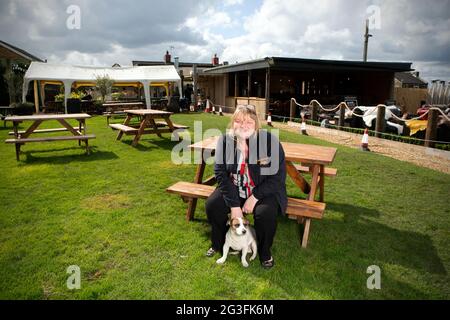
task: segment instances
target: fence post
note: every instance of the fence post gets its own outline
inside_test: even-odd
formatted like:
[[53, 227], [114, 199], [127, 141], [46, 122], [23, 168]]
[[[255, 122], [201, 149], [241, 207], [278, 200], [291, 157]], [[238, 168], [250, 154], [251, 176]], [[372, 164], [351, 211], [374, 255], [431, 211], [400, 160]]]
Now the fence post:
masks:
[[312, 111], [311, 118], [313, 121], [317, 121], [318, 115], [318, 106], [316, 102], [314, 100], [312, 107]]
[[338, 121], [339, 130], [343, 130], [342, 127], [344, 127], [345, 123], [345, 107], [342, 103], [340, 106], [339, 123]]
[[385, 106], [378, 106], [377, 109], [376, 128], [376, 137], [381, 137], [381, 132], [382, 134], [385, 130], [384, 126], [385, 120]]
[[290, 121], [292, 121], [295, 116], [295, 104], [292, 98], [290, 101]]
[[436, 140], [437, 132], [437, 126], [438, 114], [437, 110], [432, 109], [434, 110], [430, 110], [429, 109], [427, 126], [425, 138], [425, 147], [434, 147], [434, 142], [428, 141], [431, 140]]

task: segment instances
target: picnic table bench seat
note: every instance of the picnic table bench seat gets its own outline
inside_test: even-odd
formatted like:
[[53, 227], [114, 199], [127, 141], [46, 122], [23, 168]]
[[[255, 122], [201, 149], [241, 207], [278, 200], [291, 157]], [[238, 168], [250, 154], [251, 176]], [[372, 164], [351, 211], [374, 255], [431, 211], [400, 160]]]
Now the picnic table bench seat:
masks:
[[[173, 123], [173, 127], [176, 129], [187, 129], [190, 127], [188, 126], [182, 125]], [[167, 123], [163, 121], [155, 121], [156, 125], [161, 127], [166, 126], [167, 126]]]
[[97, 137], [93, 134], [88, 134], [90, 135], [67, 136], [50, 137], [34, 138], [23, 138], [7, 139], [6, 138], [5, 143], [20, 143], [39, 142], [62, 141], [69, 140], [84, 140], [93, 139]]
[[[307, 174], [312, 174], [311, 167], [303, 165], [299, 165], [297, 164], [293, 166], [299, 171], [299, 172]], [[324, 170], [324, 175], [328, 177], [336, 177], [337, 173], [337, 169], [335, 168], [325, 167]]]
[[[300, 199], [288, 197], [288, 204], [286, 214], [289, 218], [297, 220], [298, 223], [305, 222], [305, 227], [303, 237], [301, 240], [302, 247], [306, 247], [309, 235], [309, 219], [322, 219], [325, 210], [326, 204], [321, 202]], [[197, 198], [202, 199], [206, 199], [213, 193], [216, 188], [215, 186], [206, 185], [202, 184], [180, 181], [171, 186], [166, 189], [167, 193], [178, 194], [185, 200]], [[187, 217], [188, 221], [191, 217]]]
[[[33, 133], [48, 133], [65, 131], [69, 130], [66, 128], [52, 128], [50, 129], [38, 129], [33, 131]], [[19, 134], [23, 134], [27, 131], [23, 130], [19, 130], [18, 133]], [[9, 135], [13, 135], [15, 134], [14, 131], [12, 131], [8, 132]], [[74, 130], [78, 130], [81, 128], [77, 127], [73, 127]]]
[[132, 132], [134, 133], [138, 131], [140, 129], [138, 128], [121, 124], [109, 124], [109, 128], [110, 127], [115, 130], [119, 130], [125, 133]]

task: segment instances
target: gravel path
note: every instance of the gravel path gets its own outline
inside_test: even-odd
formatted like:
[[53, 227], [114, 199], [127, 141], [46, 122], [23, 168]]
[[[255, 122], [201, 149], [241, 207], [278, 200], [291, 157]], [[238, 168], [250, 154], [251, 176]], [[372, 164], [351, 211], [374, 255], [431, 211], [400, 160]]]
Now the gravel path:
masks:
[[[414, 145], [369, 136], [369, 149], [373, 152], [397, 159], [403, 161], [411, 162], [419, 166], [428, 168], [450, 174], [450, 152]], [[355, 148], [360, 148], [361, 144], [362, 135], [324, 128], [307, 125], [307, 131], [308, 135], [337, 144]], [[274, 127], [281, 128], [290, 131], [300, 133], [300, 124], [288, 122], [288, 124], [273, 122]]]

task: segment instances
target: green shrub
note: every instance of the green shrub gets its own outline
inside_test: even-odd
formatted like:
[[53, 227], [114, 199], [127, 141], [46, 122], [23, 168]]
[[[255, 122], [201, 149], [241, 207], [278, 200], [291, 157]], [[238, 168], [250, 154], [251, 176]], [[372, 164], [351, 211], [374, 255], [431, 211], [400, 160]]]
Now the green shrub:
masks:
[[35, 109], [34, 104], [29, 102], [25, 102], [23, 103], [15, 103], [11, 105], [14, 108], [13, 113], [15, 115], [31, 115], [34, 113]]

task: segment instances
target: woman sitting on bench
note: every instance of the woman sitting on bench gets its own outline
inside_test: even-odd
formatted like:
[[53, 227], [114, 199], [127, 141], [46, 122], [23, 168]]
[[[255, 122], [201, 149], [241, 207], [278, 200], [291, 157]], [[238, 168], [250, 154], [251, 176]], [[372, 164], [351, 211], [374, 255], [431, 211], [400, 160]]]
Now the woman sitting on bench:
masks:
[[211, 240], [212, 244], [206, 255], [210, 257], [223, 248], [227, 227], [228, 215], [231, 211], [231, 219], [241, 217], [246, 213], [253, 213], [259, 256], [263, 268], [271, 268], [274, 264], [274, 260], [271, 254], [271, 249], [277, 225], [276, 217], [278, 213], [285, 213], [287, 205], [285, 156], [281, 145], [276, 137], [265, 130], [261, 130], [259, 120], [253, 105], [239, 105], [231, 119], [228, 132], [219, 139], [215, 156], [215, 174], [218, 184], [217, 188], [206, 201], [206, 213], [212, 228]]

